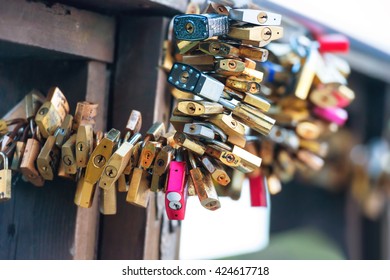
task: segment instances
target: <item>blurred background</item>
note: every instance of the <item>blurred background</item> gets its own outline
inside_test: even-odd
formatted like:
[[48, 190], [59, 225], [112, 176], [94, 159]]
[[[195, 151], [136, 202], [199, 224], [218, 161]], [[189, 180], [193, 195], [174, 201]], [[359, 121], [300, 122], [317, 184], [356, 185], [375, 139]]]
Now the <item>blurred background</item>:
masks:
[[[349, 63], [351, 71], [348, 81], [349, 86], [355, 93], [356, 97], [354, 101], [347, 109], [349, 118], [344, 128], [340, 128], [329, 140], [330, 150], [326, 158], [324, 168], [318, 172], [299, 174], [289, 183], [283, 184], [282, 191], [272, 196], [270, 209], [250, 208], [248, 186], [244, 185], [240, 200], [232, 202], [227, 198], [222, 198], [223, 209], [218, 213], [207, 213], [196, 203], [189, 202], [188, 217], [183, 224], [180, 254], [181, 258], [276, 259], [390, 259], [390, 207], [389, 203], [390, 187], [389, 114], [390, 98], [390, 42], [385, 29], [390, 24], [390, 20], [386, 13], [385, 4], [378, 0], [368, 2], [364, 1], [345, 2], [341, 1], [275, 0], [273, 1], [253, 1], [262, 8], [282, 14], [282, 24], [285, 29], [284, 40], [288, 40], [292, 33], [302, 30], [310, 30], [326, 34], [341, 33], [350, 39], [350, 51], [346, 54], [337, 54]], [[225, 208], [232, 208], [228, 203], [235, 203], [233, 211]], [[202, 236], [201, 243], [194, 236]]]

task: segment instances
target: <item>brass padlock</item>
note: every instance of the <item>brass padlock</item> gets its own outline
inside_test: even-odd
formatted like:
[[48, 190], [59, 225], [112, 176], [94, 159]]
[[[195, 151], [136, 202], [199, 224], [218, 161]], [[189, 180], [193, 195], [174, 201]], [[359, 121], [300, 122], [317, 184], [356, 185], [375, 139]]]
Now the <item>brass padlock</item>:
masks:
[[153, 168], [151, 184], [151, 191], [156, 192], [162, 190], [164, 186], [163, 181], [163, 175], [166, 174], [168, 168], [173, 156], [173, 149], [169, 146], [165, 146], [159, 152], [156, 157], [155, 162]]
[[69, 114], [65, 116], [64, 120], [59, 128], [56, 130], [55, 135], [56, 138], [55, 143], [58, 148], [61, 148], [64, 143], [68, 140], [72, 132], [73, 120], [73, 116]]
[[69, 105], [67, 100], [65, 96], [62, 92], [58, 87], [53, 87], [49, 89], [47, 97], [47, 100], [51, 102], [54, 106], [54, 107], [59, 114], [61, 118], [61, 120], [64, 120], [65, 116], [69, 113]]
[[100, 175], [99, 187], [106, 190], [107, 189], [113, 188], [115, 183], [119, 178], [124, 171], [130, 159], [131, 155], [132, 149], [141, 137], [141, 133], [137, 133], [128, 141], [124, 141], [120, 147], [111, 155], [106, 164], [104, 170]]
[[62, 146], [61, 150], [62, 160], [65, 166], [65, 172], [68, 174], [75, 174], [77, 173], [76, 154], [75, 156], [76, 139], [77, 135], [73, 134]]
[[222, 166], [215, 160], [206, 156], [203, 156], [201, 160], [202, 164], [211, 175], [214, 180], [220, 185], [223, 186], [227, 186], [230, 182], [231, 180], [229, 176]]
[[236, 120], [230, 115], [222, 114], [220, 114], [209, 118], [209, 122], [210, 122], [221, 129], [228, 137], [227, 141], [232, 144], [237, 145], [244, 148], [246, 141], [244, 134], [245, 136], [245, 126], [240, 122]]
[[222, 105], [214, 102], [210, 102], [201, 100], [194, 101], [196, 100], [179, 100], [178, 103], [177, 107], [180, 112], [186, 115], [193, 116], [208, 115], [219, 114], [224, 112], [224, 109]]
[[210, 174], [206, 172], [202, 172], [200, 168], [197, 165], [193, 154], [189, 151], [189, 161], [191, 165], [190, 174], [192, 180], [194, 184], [197, 194], [202, 206], [207, 209], [213, 211], [219, 209], [221, 206], [219, 199], [211, 178]]
[[6, 155], [2, 152], [0, 152], [0, 157], [2, 160], [3, 165], [3, 169], [0, 170], [0, 202], [2, 202], [11, 199], [11, 193], [12, 177], [12, 173], [11, 169], [8, 169], [8, 159]]
[[55, 107], [50, 101], [46, 101], [40, 108], [38, 111], [37, 115], [35, 117], [35, 121], [39, 128], [40, 133], [42, 137], [46, 138], [50, 135], [54, 134], [57, 128], [61, 126], [63, 119]]
[[55, 144], [55, 140], [56, 140], [55, 136], [51, 135], [46, 139], [46, 141], [39, 154], [37, 160], [37, 164], [38, 170], [41, 176], [46, 180], [53, 180], [55, 172], [56, 172], [59, 159], [60, 156], [58, 147]]
[[228, 93], [231, 97], [236, 99], [242, 102], [252, 106], [266, 112], [270, 109], [271, 105], [268, 101], [258, 96], [248, 93], [247, 93], [236, 91], [225, 86], [224, 91], [224, 92]]
[[25, 103], [26, 119], [30, 120], [30, 119], [34, 118], [42, 104], [45, 102], [45, 98], [38, 90], [34, 89], [26, 95], [24, 99]]
[[132, 110], [127, 123], [126, 128], [125, 130], [131, 132], [131, 136], [132, 136], [136, 134], [140, 131], [142, 124], [142, 113], [136, 110]]
[[90, 153], [92, 152], [93, 146], [93, 128], [91, 124], [83, 124], [78, 127], [76, 139], [76, 164], [77, 166], [82, 168], [86, 167], [88, 162]]
[[96, 188], [95, 184], [90, 183], [85, 181], [84, 178], [85, 180], [84, 174], [81, 174], [78, 180], [76, 191], [75, 195], [74, 202], [77, 206], [84, 208], [90, 208], [92, 205], [95, 192]]
[[111, 129], [104, 138], [100, 141], [98, 145], [93, 151], [90, 156], [86, 169], [85, 174], [85, 181], [94, 184], [98, 181], [101, 176], [104, 169], [117, 146], [120, 136], [120, 131], [115, 129]]
[[84, 102], [78, 102], [76, 108], [74, 118], [73, 126], [73, 130], [77, 131], [80, 125], [85, 124], [93, 125], [91, 126], [94, 127], [96, 122], [95, 117], [96, 119], [98, 108], [98, 104], [93, 103], [86, 101], [82, 101]]
[[25, 150], [20, 167], [20, 170], [24, 177], [30, 182], [34, 185], [38, 187], [42, 187], [43, 186], [45, 181], [44, 180], [41, 176], [36, 168], [35, 164], [41, 148], [39, 141], [33, 138], [31, 138], [27, 140]]
[[128, 192], [126, 198], [126, 202], [127, 202], [140, 207], [146, 208], [148, 204], [149, 198], [149, 184], [148, 173], [141, 168], [139, 167], [135, 167], [137, 168], [134, 168]]
[[100, 191], [100, 213], [104, 215], [115, 215], [117, 211], [117, 197], [115, 185], [114, 187]]
[[176, 143], [193, 152], [199, 155], [203, 155], [204, 154], [206, 149], [204, 145], [199, 142], [195, 142], [197, 141], [191, 139], [185, 134], [180, 132], [176, 132], [174, 138], [176, 142]]

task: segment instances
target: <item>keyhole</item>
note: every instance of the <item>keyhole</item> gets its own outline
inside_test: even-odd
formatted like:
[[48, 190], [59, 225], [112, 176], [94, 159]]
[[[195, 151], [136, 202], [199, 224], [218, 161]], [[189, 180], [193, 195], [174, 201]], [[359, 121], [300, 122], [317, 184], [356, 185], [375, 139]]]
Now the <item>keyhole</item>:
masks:
[[215, 54], [219, 52], [220, 50], [220, 44], [218, 43], [212, 43], [210, 46], [209, 51], [213, 54]]
[[258, 22], [262, 24], [266, 22], [268, 18], [267, 14], [264, 12], [260, 12], [257, 18]]
[[162, 167], [165, 163], [165, 161], [161, 159], [160, 159], [157, 161], [157, 165], [160, 167]]
[[189, 103], [187, 106], [188, 113], [190, 114], [194, 114], [196, 110], [196, 107], [194, 103]]
[[228, 64], [230, 68], [235, 69], [236, 67], [237, 66], [235, 61], [229, 61], [229, 64]]
[[188, 22], [185, 27], [186, 31], [191, 34], [194, 32], [194, 25], [190, 22]]
[[180, 79], [180, 81], [183, 83], [187, 83], [189, 78], [189, 73], [186, 71], [185, 71], [181, 74]]
[[82, 143], [79, 143], [78, 148], [79, 151], [83, 151], [84, 147]]

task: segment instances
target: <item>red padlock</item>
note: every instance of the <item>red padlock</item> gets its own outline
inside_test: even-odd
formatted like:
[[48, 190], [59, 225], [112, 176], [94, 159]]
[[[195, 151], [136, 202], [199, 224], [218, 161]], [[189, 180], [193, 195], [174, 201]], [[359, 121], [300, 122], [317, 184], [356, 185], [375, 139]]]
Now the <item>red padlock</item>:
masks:
[[261, 174], [258, 175], [253, 177], [249, 177], [250, 190], [251, 204], [252, 207], [266, 207], [268, 206], [267, 195], [267, 186], [265, 178], [266, 177]]
[[349, 40], [345, 35], [339, 34], [323, 34], [316, 36], [316, 38], [319, 44], [319, 51], [322, 53], [347, 53], [349, 50], [350, 45]]

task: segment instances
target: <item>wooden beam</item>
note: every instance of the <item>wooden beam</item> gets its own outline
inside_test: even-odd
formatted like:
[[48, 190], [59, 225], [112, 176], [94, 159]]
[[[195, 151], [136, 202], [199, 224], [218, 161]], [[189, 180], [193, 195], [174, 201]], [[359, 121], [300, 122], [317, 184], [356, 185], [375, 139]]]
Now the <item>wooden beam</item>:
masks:
[[[77, 211], [74, 242], [74, 253], [73, 258], [79, 260], [85, 260], [96, 259], [97, 253], [97, 247], [99, 227], [99, 188], [96, 188], [93, 204], [91, 208], [83, 208], [79, 207]], [[108, 102], [108, 77], [106, 68], [106, 64], [94, 61], [89, 61], [87, 67], [87, 74], [86, 99], [87, 101], [99, 104], [99, 112], [96, 119], [96, 125], [95, 130], [100, 130], [105, 131], [106, 127], [106, 121]]]
[[[0, 46], [6, 42], [16, 44], [22, 53], [27, 47], [47, 50], [105, 62], [113, 62], [115, 30], [115, 22], [114, 18], [100, 15], [95, 13], [77, 9], [59, 4], [51, 5], [33, 1], [17, 0], [0, 0], [0, 17], [1, 21], [0, 28]], [[26, 45], [21, 48], [20, 45]]]
[[121, 0], [55, 0], [55, 2], [60, 2], [69, 5], [85, 9], [89, 9], [104, 13], [110, 12], [111, 13], [120, 13], [145, 12], [152, 13], [160, 15], [171, 16], [180, 13], [184, 13], [188, 4], [188, 0]]

